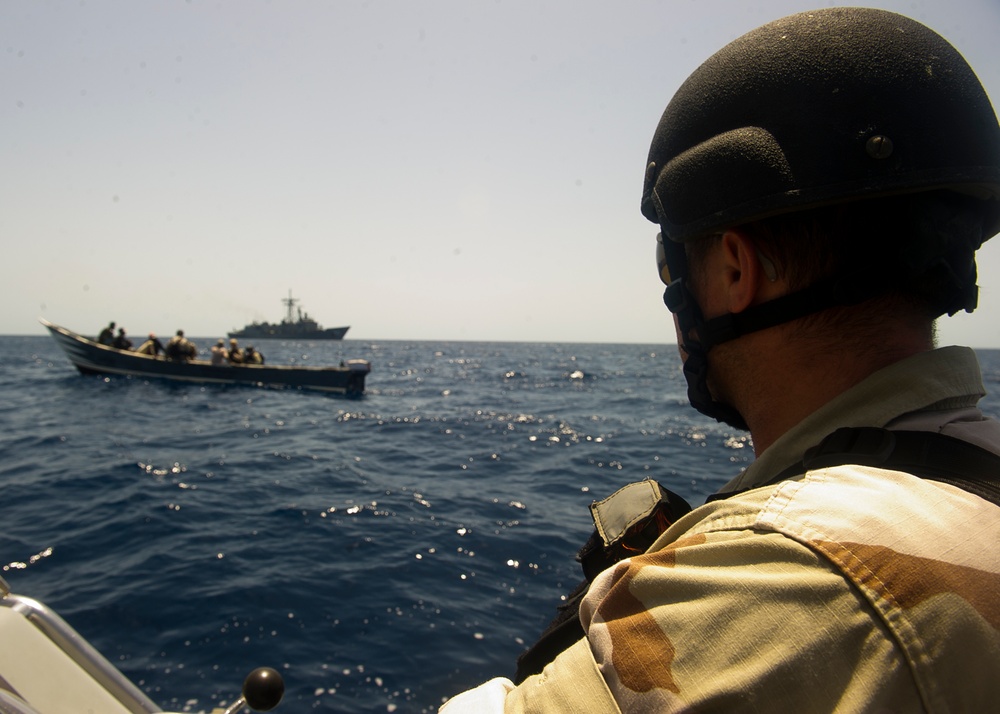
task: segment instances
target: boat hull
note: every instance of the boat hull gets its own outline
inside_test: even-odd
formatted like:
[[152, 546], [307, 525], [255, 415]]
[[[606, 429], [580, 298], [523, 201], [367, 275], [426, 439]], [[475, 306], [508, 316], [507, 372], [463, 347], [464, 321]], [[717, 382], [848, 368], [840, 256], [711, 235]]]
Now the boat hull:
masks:
[[206, 384], [233, 384], [286, 387], [321, 391], [355, 397], [364, 393], [366, 375], [370, 370], [370, 363], [364, 360], [351, 360], [342, 366], [324, 367], [277, 365], [215, 365], [203, 360], [178, 361], [115, 349], [98, 343], [62, 327], [42, 320], [45, 326], [73, 365], [83, 374], [108, 374]]
[[250, 325], [241, 330], [229, 332], [227, 337], [246, 339], [290, 339], [313, 340], [343, 340], [350, 326], [312, 330], [299, 328], [294, 324], [266, 325]]

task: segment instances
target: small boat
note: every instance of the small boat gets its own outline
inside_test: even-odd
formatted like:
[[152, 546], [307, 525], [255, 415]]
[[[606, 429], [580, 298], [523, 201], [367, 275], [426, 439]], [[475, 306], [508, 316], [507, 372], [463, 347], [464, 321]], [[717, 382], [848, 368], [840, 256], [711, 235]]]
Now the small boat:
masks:
[[[279, 323], [252, 323], [239, 330], [235, 330], [228, 333], [228, 337], [233, 338], [264, 339], [273, 339], [342, 340], [349, 329], [349, 326], [330, 328], [324, 328], [300, 308], [296, 308], [299, 299], [294, 299], [290, 290], [288, 297], [281, 300], [287, 308], [286, 317]], [[297, 319], [293, 319], [293, 310], [297, 311]]]
[[[0, 576], [0, 681], [0, 711], [4, 714], [59, 714], [63, 712], [98, 712], [102, 714], [152, 714], [164, 711], [54, 611], [40, 601], [12, 593], [6, 581]], [[242, 696], [224, 710], [218, 709], [212, 713], [235, 714], [246, 706], [255, 711], [267, 711], [277, 706], [284, 694], [284, 684], [279, 673], [267, 666], [252, 671], [243, 684]]]
[[41, 323], [46, 327], [72, 363], [83, 374], [108, 374], [198, 383], [273, 386], [317, 390], [355, 397], [363, 394], [366, 376], [372, 367], [368, 360], [355, 359], [344, 361], [338, 366], [323, 367], [313, 366], [238, 364], [213, 365], [207, 360], [173, 360], [110, 347], [42, 319]]

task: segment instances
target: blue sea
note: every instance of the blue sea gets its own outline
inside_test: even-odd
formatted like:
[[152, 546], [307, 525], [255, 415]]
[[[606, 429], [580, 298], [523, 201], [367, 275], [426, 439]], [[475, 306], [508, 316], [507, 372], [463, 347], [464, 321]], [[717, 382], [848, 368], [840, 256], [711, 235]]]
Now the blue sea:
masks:
[[[587, 506], [629, 482], [652, 476], [696, 506], [749, 463], [753, 452], [745, 434], [699, 416], [688, 405], [674, 345], [447, 342], [261, 342], [269, 363], [331, 364], [353, 357], [372, 361], [365, 397], [352, 400], [310, 392], [242, 387], [210, 387], [78, 375], [49, 337], [0, 337], [0, 571], [15, 592], [47, 602], [166, 710], [204, 712], [234, 701], [247, 672], [263, 664], [280, 670], [288, 688], [279, 712], [434, 711], [445, 698], [497, 675], [512, 675], [516, 657], [548, 623], [561, 596], [582, 579], [574, 554], [592, 530]], [[1000, 350], [979, 350], [987, 386], [986, 412], [1000, 415]]]

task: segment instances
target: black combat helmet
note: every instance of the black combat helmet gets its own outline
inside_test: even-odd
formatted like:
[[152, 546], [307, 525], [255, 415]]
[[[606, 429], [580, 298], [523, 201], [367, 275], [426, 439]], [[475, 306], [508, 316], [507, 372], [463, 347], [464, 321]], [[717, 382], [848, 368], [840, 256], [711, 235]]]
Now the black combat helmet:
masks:
[[[944, 286], [933, 307], [941, 314], [975, 309], [977, 299], [975, 249], [1000, 230], [1000, 128], [988, 97], [972, 69], [955, 48], [928, 27], [898, 14], [867, 8], [833, 8], [784, 17], [738, 38], [707, 60], [685, 81], [666, 108], [655, 133], [648, 158], [641, 208], [645, 217], [661, 226], [658, 256], [661, 277], [668, 286], [663, 299], [676, 317], [687, 357], [684, 367], [690, 401], [701, 412], [744, 429], [744, 419], [730, 406], [714, 401], [707, 386], [707, 353], [714, 345], [835, 306], [858, 303], [919, 276], [935, 275]], [[906, 246], [886, 245], [858, 258], [854, 272], [834, 276], [740, 313], [704, 320], [688, 285], [685, 243], [768, 217], [848, 202], [898, 195], [915, 195], [935, 207], [915, 211], [905, 232]], [[950, 207], [931, 217], [940, 204], [961, 203], [961, 221]], [[956, 198], [925, 200], [930, 195]]]
[[[855, 199], [944, 188], [969, 193], [985, 199], [1000, 200], [1000, 131], [992, 105], [974, 72], [955, 47], [924, 25], [895, 13], [867, 8], [834, 8], [788, 16], [745, 34], [712, 56], [685, 81], [666, 108], [652, 141], [642, 200], [642, 214], [662, 227], [664, 238], [681, 242], [710, 234], [722, 228], [789, 211]], [[1000, 231], [1000, 213], [994, 211], [986, 237]]]

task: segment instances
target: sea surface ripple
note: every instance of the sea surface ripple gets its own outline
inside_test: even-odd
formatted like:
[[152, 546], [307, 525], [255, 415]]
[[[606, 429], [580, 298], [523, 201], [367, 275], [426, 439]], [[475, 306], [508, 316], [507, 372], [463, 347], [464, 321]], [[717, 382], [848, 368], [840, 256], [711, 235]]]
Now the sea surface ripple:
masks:
[[[332, 364], [351, 357], [372, 360], [366, 396], [352, 400], [293, 390], [200, 386], [77, 375], [49, 337], [0, 337], [0, 504], [0, 571], [17, 593], [41, 600], [56, 610], [166, 710], [204, 712], [234, 701], [247, 672], [263, 664], [281, 670], [288, 690], [278, 712], [434, 711], [446, 697], [497, 675], [511, 675], [516, 657], [545, 627], [561, 597], [582, 578], [574, 554], [591, 532], [588, 505], [631, 481], [652, 477], [696, 505], [748, 464], [753, 452], [746, 434], [701, 417], [688, 406], [676, 348], [671, 345], [365, 341], [260, 343], [270, 363]], [[979, 350], [988, 391], [986, 411], [1000, 414], [1000, 350]]]

